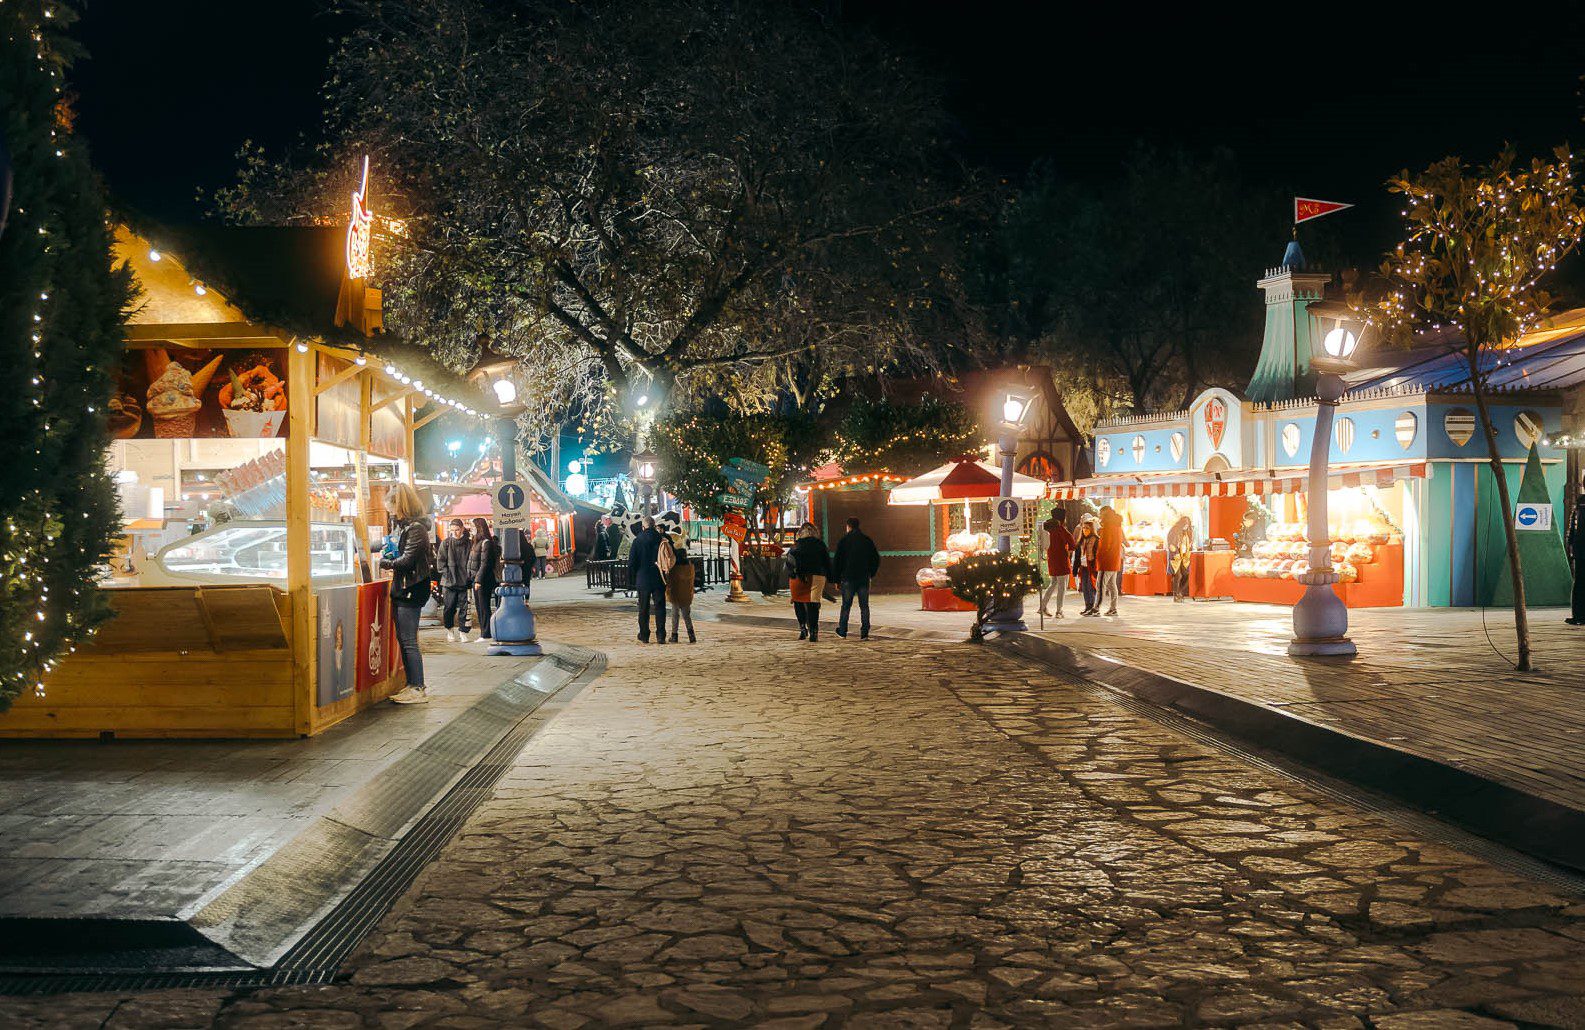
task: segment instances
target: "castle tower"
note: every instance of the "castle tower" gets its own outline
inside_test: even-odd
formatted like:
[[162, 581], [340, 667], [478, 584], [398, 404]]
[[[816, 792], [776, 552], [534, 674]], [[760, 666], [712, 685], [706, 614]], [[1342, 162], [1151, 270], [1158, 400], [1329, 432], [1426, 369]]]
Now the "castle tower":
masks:
[[1311, 340], [1308, 304], [1321, 298], [1325, 286], [1330, 280], [1331, 274], [1305, 271], [1305, 260], [1298, 242], [1289, 241], [1281, 266], [1269, 269], [1257, 285], [1264, 292], [1266, 312], [1262, 350], [1254, 373], [1245, 391], [1248, 400], [1267, 403], [1309, 395], [1313, 388], [1313, 377], [1310, 370]]

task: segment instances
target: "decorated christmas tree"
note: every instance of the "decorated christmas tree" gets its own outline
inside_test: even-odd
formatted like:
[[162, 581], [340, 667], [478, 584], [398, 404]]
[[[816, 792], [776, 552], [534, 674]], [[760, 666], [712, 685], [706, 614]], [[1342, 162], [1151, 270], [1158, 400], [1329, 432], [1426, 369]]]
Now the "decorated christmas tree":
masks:
[[105, 408], [122, 342], [122, 318], [130, 296], [129, 277], [113, 269], [104, 198], [82, 143], [73, 137], [65, 77], [75, 51], [65, 33], [76, 12], [60, 0], [0, 0], [0, 129], [10, 161], [12, 193], [0, 236], [0, 340], [9, 388], [0, 394], [0, 436], [7, 450], [0, 467], [0, 710], [20, 692], [40, 690], [49, 669], [108, 616], [108, 605], [93, 583], [119, 521], [115, 494], [104, 463], [107, 437]]

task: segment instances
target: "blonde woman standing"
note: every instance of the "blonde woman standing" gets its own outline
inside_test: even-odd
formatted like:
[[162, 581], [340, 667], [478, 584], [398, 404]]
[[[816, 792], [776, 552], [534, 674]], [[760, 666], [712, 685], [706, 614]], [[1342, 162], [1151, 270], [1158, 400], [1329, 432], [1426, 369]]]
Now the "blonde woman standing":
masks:
[[800, 639], [807, 639], [810, 643], [818, 641], [818, 624], [822, 595], [831, 571], [831, 557], [814, 524], [807, 522], [800, 527], [797, 539], [788, 554], [790, 573], [789, 589], [800, 627]]
[[381, 557], [380, 568], [391, 571], [390, 591], [395, 631], [408, 685], [390, 699], [399, 704], [424, 703], [428, 701], [418, 637], [420, 611], [429, 599], [435, 566], [431, 527], [418, 494], [411, 485], [400, 483], [386, 493], [385, 505], [396, 542], [394, 557]]

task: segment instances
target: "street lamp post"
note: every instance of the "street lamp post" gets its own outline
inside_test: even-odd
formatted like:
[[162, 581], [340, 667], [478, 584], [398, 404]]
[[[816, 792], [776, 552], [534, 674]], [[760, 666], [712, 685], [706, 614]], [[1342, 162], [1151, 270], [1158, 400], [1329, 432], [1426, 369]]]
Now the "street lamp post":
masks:
[[641, 511], [643, 515], [652, 515], [651, 500], [656, 480], [657, 457], [646, 450], [634, 455], [633, 460], [634, 477], [642, 489], [642, 507]]
[[[527, 601], [528, 591], [523, 569], [522, 529], [509, 528], [502, 531], [503, 580], [496, 595], [500, 603], [491, 620], [492, 644], [486, 654], [493, 656], [536, 656], [544, 654], [537, 640], [535, 620]], [[516, 402], [516, 385], [501, 370], [490, 385], [497, 398], [498, 436], [502, 451], [502, 483], [516, 481], [516, 420], [524, 408]]]
[[1309, 571], [1294, 578], [1305, 585], [1305, 592], [1293, 609], [1294, 638], [1287, 647], [1289, 655], [1303, 657], [1350, 657], [1357, 654], [1357, 647], [1348, 637], [1348, 608], [1333, 587], [1340, 580], [1332, 564], [1329, 534], [1328, 483], [1330, 448], [1336, 409], [1347, 388], [1342, 375], [1355, 367], [1355, 355], [1363, 328], [1344, 304], [1317, 300], [1308, 309], [1314, 323], [1310, 339], [1322, 341], [1312, 354], [1311, 365], [1316, 375], [1317, 412], [1309, 468], [1307, 534], [1310, 540]]
[[[1001, 497], [1013, 497], [1016, 453], [1019, 435], [1027, 418], [1032, 398], [1027, 392], [1011, 389], [1004, 392], [999, 413], [998, 455], [1000, 460], [1000, 479], [999, 492]], [[987, 616], [983, 629], [986, 633], [1003, 633], [1026, 632], [1028, 627], [1023, 620], [1024, 600], [1021, 596], [999, 603]], [[1003, 554], [1010, 554], [1012, 549], [1012, 536], [1002, 534], [998, 540], [998, 550]]]

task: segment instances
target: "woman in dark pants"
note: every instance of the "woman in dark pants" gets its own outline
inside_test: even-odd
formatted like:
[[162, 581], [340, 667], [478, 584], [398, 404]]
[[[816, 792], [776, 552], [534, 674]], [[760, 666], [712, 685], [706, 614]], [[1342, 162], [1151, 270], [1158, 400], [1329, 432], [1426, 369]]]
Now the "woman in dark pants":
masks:
[[1075, 540], [1072, 566], [1086, 605], [1080, 615], [1088, 617], [1099, 614], [1096, 582], [1099, 548], [1099, 538], [1093, 516], [1087, 514], [1081, 518], [1078, 535]]
[[390, 583], [393, 619], [408, 685], [390, 699], [401, 704], [423, 703], [428, 701], [418, 637], [420, 612], [430, 596], [435, 564], [431, 529], [419, 496], [412, 486], [401, 482], [388, 491], [385, 502], [397, 540], [395, 556], [381, 558], [380, 567], [393, 573]]
[[792, 565], [789, 589], [800, 627], [800, 638], [815, 643], [818, 639], [819, 613], [823, 591], [831, 572], [831, 556], [813, 523], [805, 523], [800, 529], [797, 539], [787, 558]]
[[476, 610], [476, 626], [481, 638], [491, 638], [491, 616], [493, 611], [494, 593], [499, 582], [500, 544], [491, 533], [489, 523], [483, 517], [473, 518], [474, 540], [469, 556], [468, 573], [473, 586], [474, 601]]

